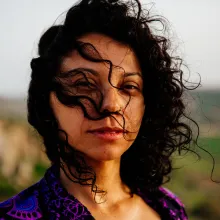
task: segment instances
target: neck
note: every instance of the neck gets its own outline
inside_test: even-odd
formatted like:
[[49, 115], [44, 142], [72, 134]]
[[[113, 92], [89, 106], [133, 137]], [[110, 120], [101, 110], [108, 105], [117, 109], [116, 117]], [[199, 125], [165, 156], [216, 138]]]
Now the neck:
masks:
[[[129, 188], [123, 183], [120, 177], [120, 160], [113, 160], [111, 161], [98, 162], [96, 161], [90, 162], [88, 165], [92, 167], [96, 174], [96, 180], [95, 184], [98, 188], [98, 190], [103, 190], [108, 194], [101, 193], [97, 193], [95, 196], [95, 193], [91, 191], [91, 186], [81, 185], [77, 183], [71, 182], [65, 174], [61, 168], [60, 176], [61, 182], [66, 190], [76, 198], [83, 203], [93, 206], [105, 207], [112, 206], [117, 203], [121, 200], [126, 199], [131, 197]], [[75, 172], [75, 169], [71, 167], [71, 171]], [[67, 167], [63, 168], [67, 171]]]

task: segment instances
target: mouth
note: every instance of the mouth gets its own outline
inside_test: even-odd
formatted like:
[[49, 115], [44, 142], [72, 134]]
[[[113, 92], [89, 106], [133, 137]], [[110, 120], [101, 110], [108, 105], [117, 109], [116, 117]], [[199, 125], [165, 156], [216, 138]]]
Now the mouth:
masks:
[[116, 140], [121, 138], [126, 131], [122, 130], [124, 129], [117, 128], [103, 127], [104, 128], [93, 129], [95, 130], [90, 130], [87, 132], [93, 135], [98, 138], [111, 141]]

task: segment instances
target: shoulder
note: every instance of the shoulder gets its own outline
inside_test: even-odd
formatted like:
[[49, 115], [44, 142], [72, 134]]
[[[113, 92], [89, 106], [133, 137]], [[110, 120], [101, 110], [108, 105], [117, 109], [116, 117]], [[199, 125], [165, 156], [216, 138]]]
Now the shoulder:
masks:
[[160, 201], [163, 207], [169, 210], [171, 216], [176, 217], [174, 216], [178, 217], [175, 219], [183, 220], [187, 220], [188, 218], [186, 213], [184, 204], [181, 201], [177, 195], [176, 195], [172, 192], [166, 188], [162, 187], [160, 187], [159, 190], [161, 196], [160, 197]]
[[33, 219], [33, 220], [42, 218], [42, 216], [39, 205], [39, 200], [38, 183], [28, 188], [11, 198], [7, 200], [0, 203], [0, 220], [9, 219]]
[[179, 198], [179, 197], [172, 192], [168, 189], [163, 187], [160, 187], [159, 190], [163, 195], [163, 196], [171, 201], [176, 205], [182, 207], [184, 207], [184, 205]]

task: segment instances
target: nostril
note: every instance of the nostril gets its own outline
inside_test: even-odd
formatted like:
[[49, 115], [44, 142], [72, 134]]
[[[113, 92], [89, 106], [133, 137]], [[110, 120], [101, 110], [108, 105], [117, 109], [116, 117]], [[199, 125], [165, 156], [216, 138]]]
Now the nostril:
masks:
[[120, 113], [122, 111], [122, 107], [118, 107], [120, 108], [114, 108], [113, 110], [105, 109], [101, 112], [107, 115], [113, 113]]

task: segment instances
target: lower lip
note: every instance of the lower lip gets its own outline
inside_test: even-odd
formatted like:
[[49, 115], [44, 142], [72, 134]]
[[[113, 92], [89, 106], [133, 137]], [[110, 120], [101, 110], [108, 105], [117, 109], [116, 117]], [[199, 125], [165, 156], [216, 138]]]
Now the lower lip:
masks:
[[94, 131], [96, 132], [88, 132], [94, 135], [99, 138], [106, 140], [110, 140], [111, 141], [116, 140], [121, 138], [123, 134], [123, 132], [106, 132], [108, 131], [104, 132], [100, 132]]

